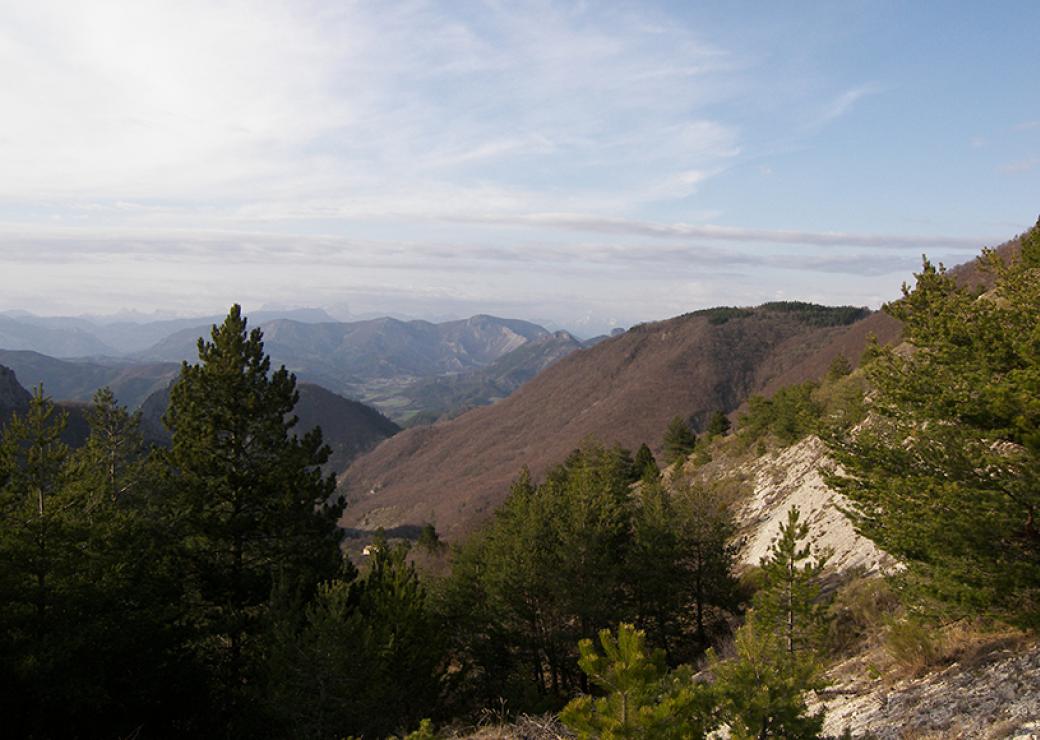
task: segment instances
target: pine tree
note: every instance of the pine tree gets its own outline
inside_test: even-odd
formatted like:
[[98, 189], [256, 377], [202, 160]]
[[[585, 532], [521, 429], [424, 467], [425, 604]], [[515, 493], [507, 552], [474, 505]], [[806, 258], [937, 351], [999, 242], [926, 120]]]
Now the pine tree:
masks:
[[[90, 647], [76, 658], [80, 683], [96, 686], [93, 712], [75, 716], [75, 725], [86, 734], [92, 725], [100, 736], [125, 736], [145, 724], [155, 736], [182, 733], [196, 724], [207, 707], [196, 667], [181, 648], [187, 636], [183, 627], [182, 576], [172, 555], [171, 523], [160, 456], [152, 453], [142, 438], [139, 413], [131, 414], [117, 403], [109, 388], [99, 390], [86, 414], [90, 432], [85, 444], [69, 456], [65, 484], [78, 521], [76, 592], [66, 592], [66, 599], [81, 597], [74, 608], [79, 612], [72, 634]], [[120, 665], [120, 671], [110, 671], [110, 665]]]
[[818, 654], [823, 624], [823, 611], [818, 603], [820, 592], [819, 578], [827, 554], [813, 553], [811, 543], [803, 542], [809, 535], [808, 525], [801, 521], [797, 508], [792, 507], [768, 555], [761, 564], [764, 583], [753, 599], [753, 608], [735, 637], [736, 656], [723, 662], [708, 651], [723, 716], [734, 738], [764, 740], [768, 738], [816, 738], [822, 727], [823, 713], [809, 714], [805, 700], [806, 692], [823, 688], [822, 667]]
[[361, 580], [343, 578], [323, 583], [298, 624], [299, 607], [292, 605], [276, 621], [269, 668], [274, 703], [284, 727], [279, 736], [337, 739], [346, 736], [382, 737], [413, 726], [437, 709], [445, 658], [444, 631], [431, 610], [429, 599], [413, 565], [406, 561], [407, 547], [388, 545], [384, 540], [374, 550], [367, 575]]
[[731, 428], [731, 424], [725, 412], [721, 410], [717, 410], [712, 415], [709, 421], [707, 429], [707, 434], [711, 437], [723, 436], [727, 434]]
[[[7, 731], [28, 736], [51, 733], [58, 723], [54, 718], [75, 715], [84, 696], [70, 691], [66, 677], [75, 661], [63, 639], [70, 617], [65, 597], [72, 584], [76, 563], [74, 542], [81, 538], [73, 501], [65, 488], [65, 464], [70, 451], [60, 438], [68, 419], [43, 393], [42, 386], [36, 389], [24, 415], [15, 415], [4, 428], [0, 446], [0, 641], [0, 705], [11, 722]], [[60, 704], [65, 701], [78, 705], [71, 712]]]
[[634, 610], [638, 617], [638, 625], [649, 633], [652, 644], [662, 649], [669, 662], [674, 664], [682, 633], [680, 619], [684, 614], [689, 595], [686, 586], [690, 583], [682, 558], [682, 549], [676, 511], [668, 494], [658, 478], [643, 482], [639, 490], [638, 507], [633, 517], [632, 539], [626, 564], [626, 582], [630, 583]]
[[600, 631], [599, 640], [603, 653], [598, 652], [591, 638], [581, 640], [579, 665], [594, 685], [604, 693], [603, 697], [582, 696], [570, 702], [560, 714], [562, 721], [582, 739], [599, 738], [661, 740], [682, 740], [704, 738], [716, 725], [714, 696], [710, 686], [692, 681], [692, 672], [685, 667], [669, 675], [662, 650], [650, 651], [646, 648], [644, 632], [622, 622], [615, 637], [608, 628]]
[[1021, 259], [1024, 266], [1028, 268], [1040, 268], [1040, 218], [1038, 218], [1036, 225], [1020, 237], [1021, 251]]
[[728, 634], [728, 618], [736, 612], [740, 599], [738, 582], [733, 575], [737, 548], [734, 544], [736, 529], [731, 512], [717, 494], [701, 486], [687, 485], [677, 490], [675, 508], [678, 514], [675, 523], [680, 543], [680, 559], [684, 572], [682, 581], [693, 618], [694, 635], [698, 652], [704, 651], [719, 633]]
[[153, 736], [179, 735], [198, 726], [193, 720], [206, 709], [191, 662], [182, 658], [180, 573], [173, 570], [164, 544], [170, 521], [156, 504], [163, 498], [156, 489], [158, 474], [140, 440], [135, 419], [115, 404], [110, 392], [100, 391], [87, 415], [91, 432], [84, 446], [71, 454], [60, 440], [66, 418], [38, 390], [24, 418], [17, 418], [6, 428], [0, 448], [0, 587], [0, 706], [8, 720], [4, 727], [11, 735], [47, 737], [123, 737], [146, 725]]
[[335, 485], [333, 477], [323, 478], [319, 468], [330, 455], [317, 429], [300, 438], [290, 434], [296, 419], [291, 415], [298, 398], [294, 377], [283, 368], [271, 373], [259, 328], [249, 331], [239, 306], [233, 306], [223, 324], [212, 329], [212, 341], [198, 340], [199, 365], [183, 364], [164, 420], [173, 433], [169, 464], [173, 478], [171, 498], [182, 548], [184, 575], [189, 585], [191, 617], [199, 636], [197, 651], [210, 662], [223, 713], [228, 722], [248, 716], [244, 695], [252, 690], [248, 680], [263, 616], [276, 574], [308, 593], [319, 582], [335, 575], [341, 561], [336, 523], [343, 503], [328, 504]]
[[884, 309], [904, 323], [904, 338], [913, 351], [874, 347], [864, 369], [870, 388], [867, 420], [855, 428], [836, 432], [827, 439], [844, 473], [831, 479], [852, 503], [849, 512], [859, 530], [908, 566], [897, 579], [903, 593], [921, 606], [951, 617], [983, 613], [1009, 619], [1024, 627], [1040, 628], [1040, 476], [1040, 271], [1029, 255], [1040, 237], [1040, 226], [1022, 236], [1023, 256], [1006, 265], [995, 253], [985, 253], [980, 265], [995, 278], [995, 286], [984, 294], [960, 287], [944, 270], [926, 261], [912, 289], [905, 285], [903, 298]]
[[670, 422], [664, 437], [663, 444], [668, 464], [674, 464], [683, 460], [692, 452], [696, 445], [696, 437], [689, 425], [682, 417], [676, 416]]
[[829, 368], [826, 376], [828, 381], [833, 382], [850, 374], [853, 368], [847, 357], [843, 354], [838, 354], [833, 360]]
[[778, 636], [785, 650], [792, 658], [799, 653], [812, 652], [818, 647], [822, 632], [824, 615], [818, 603], [820, 595], [820, 576], [827, 560], [827, 553], [814, 553], [811, 544], [805, 541], [809, 535], [809, 526], [800, 519], [799, 509], [792, 507], [788, 512], [787, 520], [781, 527], [767, 557], [763, 558], [761, 564], [763, 586], [755, 595], [750, 619], [763, 631]]
[[713, 687], [718, 698], [720, 717], [729, 726], [730, 736], [736, 740], [767, 740], [771, 738], [796, 738], [811, 740], [820, 736], [823, 723], [823, 712], [811, 714], [805, 701], [806, 692], [822, 688], [819, 663], [804, 657], [792, 662], [781, 640], [750, 620], [737, 631], [734, 642], [735, 654], [730, 660], [720, 660], [709, 650], [710, 668], [715, 680]]
[[655, 478], [660, 474], [660, 470], [654, 457], [652, 452], [646, 443], [642, 443], [637, 452], [634, 459], [635, 468], [640, 478], [650, 477]]

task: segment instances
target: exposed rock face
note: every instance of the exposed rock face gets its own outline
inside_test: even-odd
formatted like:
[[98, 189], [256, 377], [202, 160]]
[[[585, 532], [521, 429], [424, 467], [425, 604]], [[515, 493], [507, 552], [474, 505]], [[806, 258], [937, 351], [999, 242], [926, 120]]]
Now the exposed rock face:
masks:
[[810, 436], [787, 448], [758, 457], [738, 470], [751, 484], [752, 492], [741, 503], [737, 513], [738, 522], [747, 539], [739, 554], [742, 563], [756, 566], [768, 552], [791, 508], [798, 507], [803, 521], [808, 522], [814, 547], [831, 550], [829, 565], [837, 574], [854, 570], [866, 573], [878, 573], [894, 567], [895, 561], [870, 541], [856, 533], [851, 523], [839, 509], [847, 502], [825, 483], [820, 469], [830, 465], [826, 447], [818, 437]]
[[957, 662], [938, 672], [889, 685], [864, 677], [833, 686], [824, 696], [826, 710], [824, 734], [838, 737], [848, 728], [853, 737], [869, 737], [881, 740], [900, 740], [904, 738], [1040, 738], [1040, 646], [1034, 645], [1025, 649], [1015, 646], [993, 651], [974, 664]]

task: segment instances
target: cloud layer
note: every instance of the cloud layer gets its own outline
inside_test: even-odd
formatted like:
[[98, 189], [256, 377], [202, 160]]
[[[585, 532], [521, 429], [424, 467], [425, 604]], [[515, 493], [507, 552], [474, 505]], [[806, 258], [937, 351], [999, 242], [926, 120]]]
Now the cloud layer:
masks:
[[[778, 296], [874, 304], [891, 295], [925, 250], [949, 258], [994, 241], [1004, 228], [908, 228], [908, 222], [828, 218], [848, 206], [804, 185], [833, 136], [855, 135], [857, 115], [899, 93], [899, 86], [871, 67], [841, 70], [830, 42], [763, 14], [718, 18], [666, 3], [599, 5], [565, 1], [378, 2], [144, 0], [134, 1], [0, 3], [0, 249], [4, 304], [40, 310], [219, 309], [218, 302], [276, 299], [297, 305], [351, 300], [391, 310], [409, 302], [436, 311], [488, 310], [491, 302], [532, 317], [556, 313], [563, 321], [595, 310], [629, 323], [713, 303], [753, 302]], [[1033, 177], [1034, 154], [1027, 152], [1004, 169], [1022, 179]], [[1023, 141], [1037, 130], [1033, 118], [1010, 126]], [[813, 17], [821, 29], [845, 28], [847, 18]], [[834, 178], [835, 194], [855, 180]], [[786, 208], [797, 192], [805, 209]]]

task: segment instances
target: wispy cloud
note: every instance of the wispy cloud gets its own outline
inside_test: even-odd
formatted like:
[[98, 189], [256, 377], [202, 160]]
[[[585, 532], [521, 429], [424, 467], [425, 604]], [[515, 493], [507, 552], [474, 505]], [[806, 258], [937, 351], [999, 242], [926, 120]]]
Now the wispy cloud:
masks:
[[243, 204], [293, 200], [301, 206], [335, 197], [410, 200], [445, 183], [458, 189], [494, 186], [523, 193], [549, 172], [573, 192], [595, 197], [605, 179], [636, 196], [676, 197], [656, 184], [694, 170], [703, 171], [740, 150], [732, 127], [698, 113], [699, 102], [714, 95], [726, 73], [726, 54], [677, 27], [632, 33], [621, 11], [595, 14], [544, 3], [475, 6], [464, 16], [429, 2], [347, 4], [160, 2], [78, 4], [43, 0], [13, 9], [0, 32], [0, 65], [11, 72], [0, 81], [0, 93], [8, 102], [0, 126], [0, 197], [48, 199], [151, 199], [192, 203], [233, 200]]
[[814, 129], [822, 128], [851, 111], [853, 107], [866, 97], [883, 92], [884, 88], [876, 83], [870, 83], [845, 90], [827, 102], [817, 113], [807, 128]]
[[1040, 157], [1027, 157], [1002, 165], [997, 169], [1004, 174], [1021, 174], [1030, 172], [1040, 166]]
[[[569, 300], [644, 319], [715, 302], [753, 302], [782, 288], [806, 298], [850, 300], [884, 293], [882, 275], [908, 270], [920, 250], [958, 253], [998, 239], [900, 232], [906, 212], [859, 231], [827, 231], [818, 224], [840, 223], [843, 205], [827, 194], [796, 209], [799, 179], [818, 178], [811, 142], [891, 83], [829, 65], [813, 33], [806, 38], [665, 3], [595, 4], [562, 0], [438, 2], [187, 0], [38, 0], [0, 8], [0, 279], [0, 297], [26, 304], [75, 296], [90, 305], [173, 308], [223, 300], [337, 301], [346, 293], [405, 301], [412, 294], [434, 299], [563, 306]], [[742, 223], [795, 223], [800, 230], [741, 227]], [[1008, 173], [1029, 171], [1036, 163], [1027, 159], [1007, 166]]]
[[698, 239], [731, 242], [853, 247], [910, 248], [918, 249], [936, 247], [975, 250], [997, 240], [976, 237], [933, 235], [856, 234], [837, 232], [819, 232], [773, 229], [755, 229], [716, 225], [666, 224], [565, 213], [535, 213], [518, 216], [490, 216], [476, 220], [492, 223], [537, 225], [584, 232], [608, 233], [678, 239]]

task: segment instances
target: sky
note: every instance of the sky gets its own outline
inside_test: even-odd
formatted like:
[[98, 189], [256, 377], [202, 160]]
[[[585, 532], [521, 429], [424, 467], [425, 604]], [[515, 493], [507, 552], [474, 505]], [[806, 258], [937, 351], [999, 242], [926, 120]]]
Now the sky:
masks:
[[1040, 213], [1040, 46], [1035, 41], [1040, 5], [1034, 2], [500, 2], [349, 2], [0, 0], [0, 307], [53, 315], [109, 312], [220, 313], [233, 301], [251, 307], [323, 306], [340, 318], [379, 312], [436, 319], [487, 313], [535, 320], [587, 334], [715, 305], [752, 305], [775, 299], [876, 306], [897, 296], [924, 255], [954, 265], [1029, 228]]

